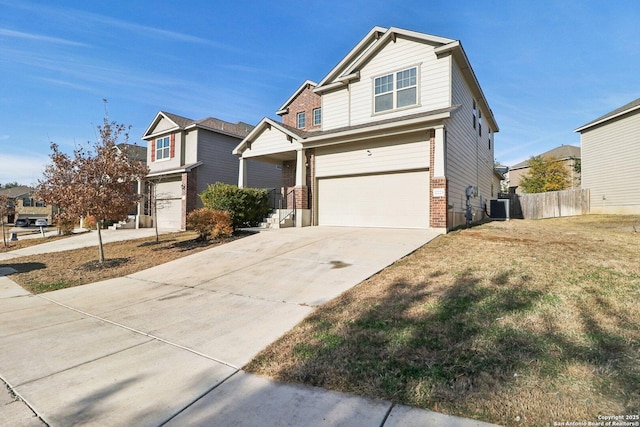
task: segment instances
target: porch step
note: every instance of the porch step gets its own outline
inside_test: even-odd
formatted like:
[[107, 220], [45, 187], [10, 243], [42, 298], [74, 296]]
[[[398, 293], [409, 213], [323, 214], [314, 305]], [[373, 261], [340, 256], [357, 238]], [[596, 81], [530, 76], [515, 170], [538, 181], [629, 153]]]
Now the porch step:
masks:
[[271, 228], [276, 229], [281, 228], [294, 227], [294, 220], [290, 218], [285, 219], [281, 223], [279, 220], [280, 214], [280, 210], [275, 210], [270, 213], [264, 220], [264, 221], [260, 223], [260, 228]]

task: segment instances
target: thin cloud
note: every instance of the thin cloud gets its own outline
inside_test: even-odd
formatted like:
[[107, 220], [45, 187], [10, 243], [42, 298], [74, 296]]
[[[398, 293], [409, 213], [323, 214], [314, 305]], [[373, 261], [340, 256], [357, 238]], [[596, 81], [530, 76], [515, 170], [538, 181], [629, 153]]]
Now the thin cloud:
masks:
[[118, 28], [133, 33], [142, 37], [153, 38], [159, 38], [165, 40], [207, 45], [221, 49], [232, 51], [239, 51], [236, 48], [204, 38], [187, 34], [144, 25], [138, 24], [107, 16], [75, 9], [36, 4], [26, 2], [17, 5], [12, 2], [8, 2], [0, 0], [0, 4], [29, 11], [34, 14], [38, 14], [52, 18], [54, 16], [61, 21], [68, 23], [74, 21], [90, 27], [94, 33], [97, 30], [95, 24], [99, 25], [112, 32], [114, 28]]
[[3, 166], [0, 170], [0, 183], [17, 182], [24, 185], [36, 185], [39, 178], [40, 180], [45, 167], [49, 162], [49, 157], [42, 155], [37, 155], [33, 153], [22, 155], [1, 154], [0, 158], [2, 159]]
[[88, 47], [86, 44], [65, 39], [38, 34], [22, 32], [18, 31], [11, 30], [4, 28], [0, 28], [0, 36], [24, 39], [50, 43], [73, 46]]

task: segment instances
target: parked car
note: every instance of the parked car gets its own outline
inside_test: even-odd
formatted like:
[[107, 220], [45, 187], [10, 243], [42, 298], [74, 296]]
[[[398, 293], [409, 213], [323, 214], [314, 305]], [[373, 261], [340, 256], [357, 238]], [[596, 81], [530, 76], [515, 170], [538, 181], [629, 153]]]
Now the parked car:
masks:
[[26, 227], [29, 225], [29, 221], [28, 219], [20, 218], [22, 219], [17, 219], [15, 222], [15, 226], [18, 227]]
[[35, 224], [35, 226], [40, 227], [46, 227], [48, 226], [48, 222], [47, 219], [36, 219]]

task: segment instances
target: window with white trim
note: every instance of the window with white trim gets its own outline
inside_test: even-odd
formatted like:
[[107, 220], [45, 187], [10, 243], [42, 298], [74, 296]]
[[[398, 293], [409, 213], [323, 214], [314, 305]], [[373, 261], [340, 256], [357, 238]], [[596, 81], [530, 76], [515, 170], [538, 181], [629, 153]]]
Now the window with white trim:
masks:
[[297, 128], [304, 128], [306, 125], [306, 116], [305, 112], [300, 112], [298, 113], [297, 114]]
[[313, 110], [313, 125], [316, 126], [321, 125], [322, 116], [321, 112], [321, 108], [317, 108]]
[[473, 128], [476, 129], [477, 115], [477, 111], [476, 102], [474, 98], [473, 103]]
[[375, 78], [374, 81], [374, 112], [376, 113], [417, 105], [417, 67], [407, 69]]
[[157, 160], [167, 159], [170, 158], [170, 136], [165, 137], [156, 139], [155, 144], [155, 149], [156, 153], [155, 158]]

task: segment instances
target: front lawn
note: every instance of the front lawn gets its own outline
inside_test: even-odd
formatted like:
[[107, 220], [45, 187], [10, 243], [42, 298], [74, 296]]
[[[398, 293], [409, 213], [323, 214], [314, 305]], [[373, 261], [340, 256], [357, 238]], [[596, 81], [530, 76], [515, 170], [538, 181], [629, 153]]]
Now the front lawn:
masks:
[[298, 326], [260, 353], [245, 369], [285, 381], [299, 382], [510, 426], [549, 425], [564, 422], [598, 422], [598, 415], [632, 415], [640, 413], [640, 232], [640, 217], [585, 216], [552, 220], [496, 222], [444, 235], [315, 311]]
[[108, 243], [104, 244], [105, 262], [102, 266], [98, 262], [98, 254], [97, 237], [95, 246], [62, 252], [19, 257], [3, 263], [4, 267], [11, 267], [19, 272], [9, 275], [11, 279], [32, 293], [39, 293], [86, 284], [127, 275], [183, 257], [250, 234], [239, 230], [230, 238], [211, 240], [205, 242], [198, 240], [198, 233], [188, 231], [161, 235], [157, 244], [155, 236], [133, 240]]

